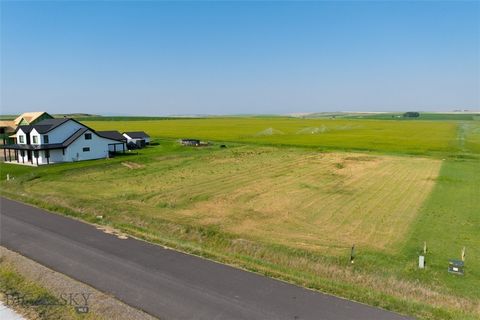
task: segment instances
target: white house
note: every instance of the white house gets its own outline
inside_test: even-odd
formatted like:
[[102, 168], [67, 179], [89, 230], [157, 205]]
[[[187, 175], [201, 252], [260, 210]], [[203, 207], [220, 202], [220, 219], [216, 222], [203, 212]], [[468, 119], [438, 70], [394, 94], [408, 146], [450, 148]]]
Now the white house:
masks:
[[146, 133], [142, 131], [139, 131], [135, 132], [124, 132], [123, 135], [127, 140], [127, 143], [133, 143], [139, 145], [149, 144], [150, 142], [150, 136]]
[[22, 125], [17, 128], [15, 132], [15, 137], [16, 143], [1, 146], [4, 151], [4, 157], [5, 161], [21, 163], [29, 163], [38, 165], [62, 162], [69, 162], [105, 158], [109, 156], [112, 152], [125, 152], [126, 147], [126, 143], [125, 139], [119, 138], [120, 133], [112, 134], [112, 131], [96, 131], [71, 118], [61, 118], [59, 119], [49, 119], [43, 120], [33, 125]]

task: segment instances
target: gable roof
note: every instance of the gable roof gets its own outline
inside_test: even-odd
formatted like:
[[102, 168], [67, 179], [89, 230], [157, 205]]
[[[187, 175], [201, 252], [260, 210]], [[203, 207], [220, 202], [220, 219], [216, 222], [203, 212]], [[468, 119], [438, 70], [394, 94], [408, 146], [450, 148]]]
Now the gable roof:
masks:
[[[106, 138], [112, 140], [117, 140], [115, 139], [109, 138], [102, 136], [95, 131], [85, 126], [80, 128], [76, 131], [70, 136], [61, 143], [36, 145], [30, 144], [18, 144], [4, 145], [0, 145], [0, 149], [4, 149], [9, 148], [20, 150], [42, 150], [59, 149], [66, 148], [79, 138], [84, 135], [85, 132], [90, 131], [98, 136]], [[26, 127], [31, 129], [35, 126], [20, 126], [22, 127]], [[119, 135], [121, 133], [117, 132]]]
[[[80, 128], [65, 140], [61, 143], [49, 144], [40, 145], [26, 144], [16, 144], [5, 146], [0, 146], [2, 148], [7, 148], [9, 147], [15, 149], [22, 150], [45, 150], [65, 148], [67, 147], [76, 140], [80, 137], [87, 131], [89, 130], [88, 128], [84, 127]], [[26, 127], [32, 127], [30, 126], [23, 126]]]
[[30, 133], [33, 128], [33, 126], [27, 125], [21, 125], [23, 126], [18, 126], [15, 131], [16, 134], [20, 129], [25, 133], [27, 134]]
[[26, 125], [18, 126], [16, 130], [15, 129], [15, 134], [21, 128], [23, 132], [28, 133], [35, 129], [38, 133], [43, 134], [48, 132], [66, 122], [70, 120], [76, 121], [75, 120], [68, 118], [55, 118], [53, 119], [46, 119], [41, 121], [34, 125]]
[[33, 128], [35, 128], [37, 132], [41, 133], [45, 133], [52, 130], [57, 127], [66, 122], [71, 120], [73, 119], [67, 118], [56, 118], [52, 119], [46, 119], [41, 121], [34, 125], [33, 124]]
[[3, 120], [1, 121], [0, 122], [0, 127], [7, 128], [10, 130], [8, 131], [14, 131], [16, 126], [13, 120]]
[[18, 126], [21, 122], [23, 118], [26, 122], [30, 123], [34, 121], [38, 118], [45, 114], [46, 114], [51, 117], [47, 112], [42, 111], [40, 112], [30, 112], [24, 113], [16, 118], [14, 121], [15, 125]]
[[124, 132], [123, 134], [128, 136], [133, 139], [140, 139], [149, 138], [150, 136], [144, 132], [142, 131], [139, 131], [135, 132]]
[[97, 135], [98, 135], [101, 137], [114, 140], [123, 141], [127, 140], [120, 132], [116, 131], [96, 131]]

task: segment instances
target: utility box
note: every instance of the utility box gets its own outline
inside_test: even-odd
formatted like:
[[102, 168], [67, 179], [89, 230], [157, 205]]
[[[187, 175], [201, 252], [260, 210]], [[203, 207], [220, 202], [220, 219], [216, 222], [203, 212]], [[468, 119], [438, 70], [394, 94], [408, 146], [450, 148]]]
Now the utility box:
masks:
[[419, 257], [418, 266], [420, 269], [424, 269], [425, 267], [425, 256], [421, 255]]
[[460, 260], [452, 259], [450, 259], [449, 262], [448, 272], [451, 273], [460, 275], [464, 275], [464, 262]]

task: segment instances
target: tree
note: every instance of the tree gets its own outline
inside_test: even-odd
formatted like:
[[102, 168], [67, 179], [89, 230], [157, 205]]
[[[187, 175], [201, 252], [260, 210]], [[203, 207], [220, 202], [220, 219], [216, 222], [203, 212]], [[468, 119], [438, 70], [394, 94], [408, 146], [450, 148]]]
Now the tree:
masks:
[[420, 116], [419, 112], [407, 112], [403, 114], [403, 117], [415, 118]]

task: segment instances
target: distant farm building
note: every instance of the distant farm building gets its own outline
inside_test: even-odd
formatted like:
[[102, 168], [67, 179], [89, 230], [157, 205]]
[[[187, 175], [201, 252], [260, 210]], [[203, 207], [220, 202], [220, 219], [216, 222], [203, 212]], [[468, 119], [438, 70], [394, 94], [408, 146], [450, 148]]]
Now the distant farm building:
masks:
[[15, 132], [16, 126], [13, 121], [9, 121], [11, 120], [7, 121], [0, 121], [0, 138], [3, 144], [7, 144], [9, 141], [9, 136]]
[[200, 144], [200, 140], [196, 139], [181, 139], [181, 144], [185, 146], [199, 146]]
[[[120, 133], [116, 134], [111, 131], [96, 131], [71, 118], [61, 118], [57, 119], [49, 118], [39, 121], [34, 121], [36, 124], [22, 125], [17, 127], [13, 136], [13, 143], [2, 145], [3, 155], [6, 162], [21, 163], [28, 163], [36, 165], [64, 162], [69, 162], [103, 158], [107, 157], [113, 152], [125, 152], [126, 147], [124, 138]], [[22, 121], [33, 121], [30, 119], [22, 118]]]
[[[123, 132], [123, 137], [128, 140], [126, 140], [129, 147], [130, 148], [139, 148], [146, 147], [144, 146], [150, 144], [150, 136], [146, 133], [142, 131], [137, 131], [135, 132]], [[137, 146], [135, 147], [132, 146]]]

